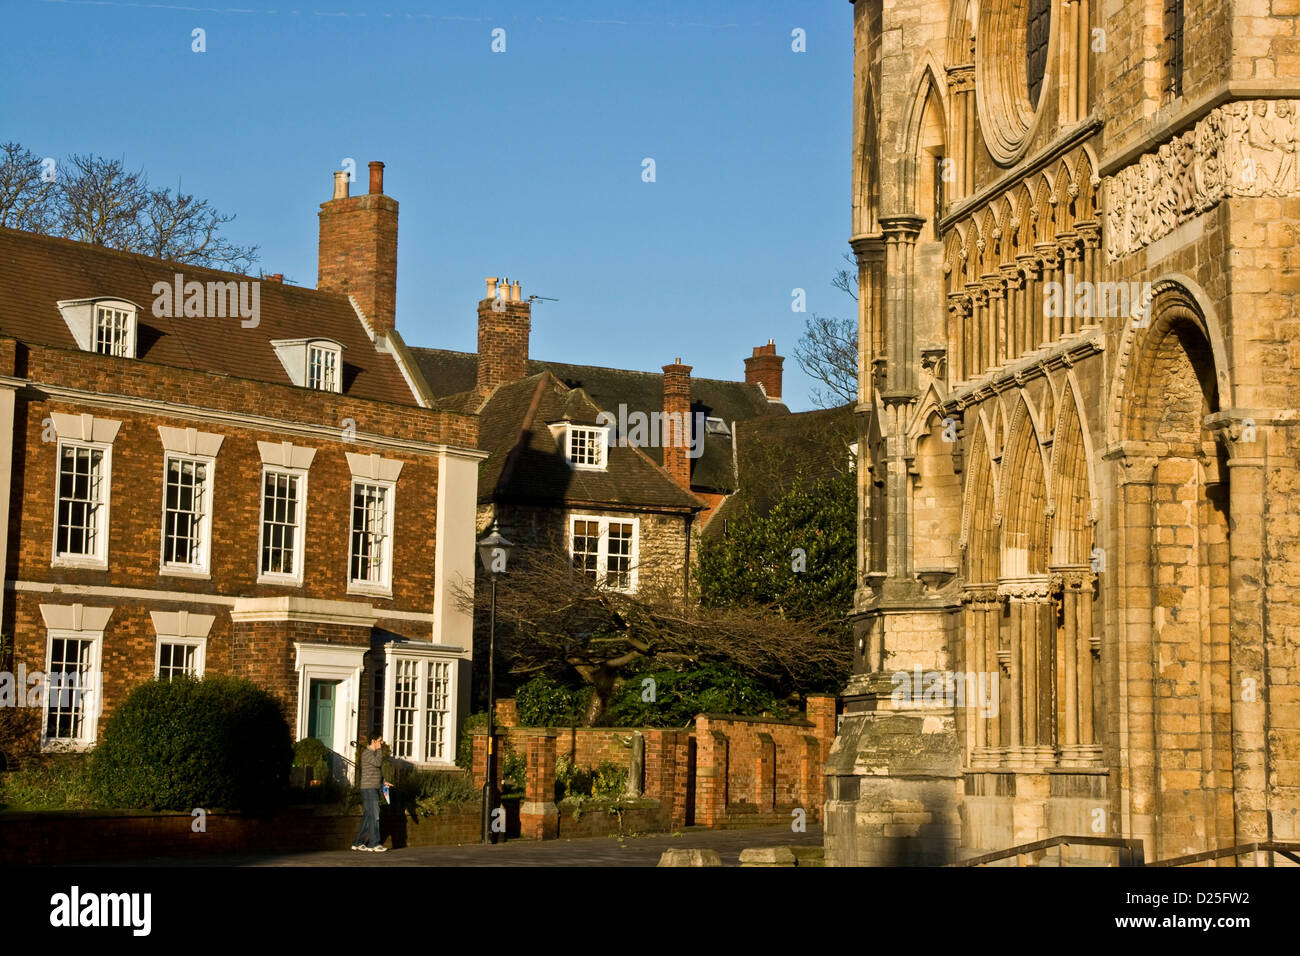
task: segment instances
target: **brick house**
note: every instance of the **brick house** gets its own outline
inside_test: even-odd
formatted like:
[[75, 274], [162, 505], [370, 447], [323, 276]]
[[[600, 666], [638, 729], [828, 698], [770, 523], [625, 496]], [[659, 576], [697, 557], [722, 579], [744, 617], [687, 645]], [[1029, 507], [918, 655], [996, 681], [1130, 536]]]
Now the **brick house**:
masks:
[[42, 712], [42, 746], [81, 749], [94, 745], [104, 720], [131, 687], [155, 676], [229, 674], [250, 678], [280, 698], [296, 739], [313, 736], [350, 758], [352, 740], [379, 724], [398, 755], [420, 764], [451, 764], [468, 693], [472, 619], [453, 599], [458, 582], [473, 579], [478, 427], [473, 416], [432, 407], [395, 325], [397, 202], [382, 193], [382, 164], [373, 163], [369, 195], [349, 196], [346, 174], [336, 174], [334, 197], [320, 208], [319, 289], [306, 289], [0, 228], [0, 462], [0, 546], [5, 556], [0, 625], [13, 639], [14, 666], [68, 676], [89, 693], [57, 696]]
[[481, 417], [480, 448], [489, 455], [480, 474], [478, 518], [480, 533], [496, 521], [502, 533], [523, 549], [554, 545], [567, 550], [573, 562], [596, 580], [623, 591], [683, 594], [700, 532], [718, 506], [738, 489], [733, 435], [738, 421], [789, 415], [781, 400], [782, 359], [773, 343], [753, 349], [744, 382], [694, 378], [680, 359], [654, 373], [534, 360], [529, 355], [531, 300], [523, 300], [520, 284], [488, 278], [486, 297], [478, 303], [478, 353], [412, 348], [427, 389], [443, 408], [472, 412]]

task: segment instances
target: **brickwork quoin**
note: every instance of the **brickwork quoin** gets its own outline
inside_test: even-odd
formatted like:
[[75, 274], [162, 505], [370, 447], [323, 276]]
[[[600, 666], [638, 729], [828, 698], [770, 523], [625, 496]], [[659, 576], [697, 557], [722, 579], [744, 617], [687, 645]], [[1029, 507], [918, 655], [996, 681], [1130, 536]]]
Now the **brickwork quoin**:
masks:
[[[723, 828], [789, 823], [805, 824], [821, 820], [824, 762], [834, 738], [837, 710], [835, 697], [808, 697], [805, 720], [789, 720], [706, 714], [697, 715], [693, 731], [657, 728], [533, 728], [504, 724], [498, 726], [498, 787], [502, 753], [508, 750], [526, 756], [526, 792], [519, 811], [520, 833], [524, 838], [543, 839], [573, 835], [573, 822], [555, 804], [555, 766], [560, 755], [585, 768], [609, 761], [629, 769], [629, 791], [643, 795], [633, 804], [648, 811], [640, 818], [648, 825], [676, 828], [689, 825]], [[486, 771], [486, 733], [480, 732], [474, 736], [473, 781], [482, 787]], [[633, 735], [643, 737], [644, 755], [634, 780]], [[498, 707], [499, 716], [513, 713], [513, 706]]]

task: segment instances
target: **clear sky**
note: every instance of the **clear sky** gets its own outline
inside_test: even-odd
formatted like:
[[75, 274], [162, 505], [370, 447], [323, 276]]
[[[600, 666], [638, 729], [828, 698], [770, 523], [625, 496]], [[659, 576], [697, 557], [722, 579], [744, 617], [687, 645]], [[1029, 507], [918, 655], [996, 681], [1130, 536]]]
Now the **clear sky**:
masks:
[[[806, 316], [792, 311], [792, 289], [806, 289], [808, 311], [848, 317], [855, 305], [829, 282], [848, 248], [853, 8], [844, 0], [553, 2], [271, 0], [1, 0], [3, 34], [0, 44], [0, 140], [16, 140], [42, 157], [91, 152], [122, 159], [157, 185], [180, 185], [238, 218], [225, 229], [232, 241], [261, 246], [260, 268], [302, 285], [316, 284], [317, 206], [331, 196], [332, 174], [347, 157], [357, 161], [352, 193], [366, 191], [366, 162], [385, 161], [385, 191], [399, 201], [398, 327], [409, 344], [474, 351], [476, 306], [489, 274], [519, 279], [524, 292], [557, 298], [534, 306], [531, 347], [534, 357], [652, 371], [680, 356], [700, 376], [739, 379], [753, 346], [775, 339], [786, 361], [785, 398], [793, 409], [807, 408], [809, 384], [792, 356]], [[194, 28], [205, 30], [206, 53], [192, 52]], [[794, 29], [806, 31], [806, 53], [792, 51]], [[492, 52], [493, 30], [504, 29], [505, 52]], [[642, 181], [645, 158], [654, 159], [655, 182]]]

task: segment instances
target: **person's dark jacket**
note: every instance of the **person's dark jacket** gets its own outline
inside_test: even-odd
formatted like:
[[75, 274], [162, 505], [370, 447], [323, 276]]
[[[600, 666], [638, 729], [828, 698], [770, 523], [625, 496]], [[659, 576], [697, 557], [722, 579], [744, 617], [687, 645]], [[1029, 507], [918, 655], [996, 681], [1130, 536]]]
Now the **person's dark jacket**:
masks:
[[362, 752], [359, 764], [360, 772], [358, 785], [360, 789], [380, 789], [383, 784], [383, 754], [382, 749], [373, 749], [367, 748]]

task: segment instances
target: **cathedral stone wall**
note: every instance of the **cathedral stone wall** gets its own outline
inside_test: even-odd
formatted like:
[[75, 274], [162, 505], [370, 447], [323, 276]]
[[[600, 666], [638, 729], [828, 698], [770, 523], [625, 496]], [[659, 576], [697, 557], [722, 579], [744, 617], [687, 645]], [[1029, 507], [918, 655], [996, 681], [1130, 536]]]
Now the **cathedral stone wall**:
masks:
[[[839, 863], [941, 863], [1059, 835], [1142, 839], [1147, 859], [1163, 859], [1257, 841], [1295, 839], [1300, 800], [1299, 548], [1300, 412], [1300, 257], [1294, 239], [1300, 215], [1300, 59], [1292, 54], [1300, 12], [1248, 2], [987, 0], [983, 3], [857, 0], [851, 243], [859, 264], [860, 555], [855, 617], [855, 672], [843, 694], [845, 717], [827, 766], [827, 859]], [[1111, 859], [1103, 847], [1074, 854]]]

